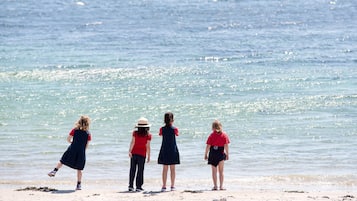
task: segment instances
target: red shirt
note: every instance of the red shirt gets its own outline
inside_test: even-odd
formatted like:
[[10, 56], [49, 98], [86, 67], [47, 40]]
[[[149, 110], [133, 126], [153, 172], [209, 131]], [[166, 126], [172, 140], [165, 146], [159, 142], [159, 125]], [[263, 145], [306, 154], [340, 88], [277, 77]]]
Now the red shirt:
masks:
[[[74, 136], [75, 132], [76, 129], [72, 129], [69, 134], [69, 135]], [[87, 131], [88, 133], [88, 141], [91, 141], [92, 137], [91, 139], [91, 135], [89, 131]]]
[[228, 135], [225, 133], [224, 132], [218, 133], [215, 131], [212, 133], [211, 133], [207, 140], [206, 144], [213, 146], [216, 146], [221, 147], [225, 145], [225, 144], [229, 144], [230, 142]]
[[133, 137], [135, 138], [135, 142], [133, 148], [131, 152], [133, 154], [142, 155], [140, 156], [146, 157], [146, 153], [147, 149], [146, 146], [148, 141], [151, 141], [152, 137], [153, 136], [149, 133], [145, 136], [141, 136], [136, 132], [138, 131], [133, 131]]

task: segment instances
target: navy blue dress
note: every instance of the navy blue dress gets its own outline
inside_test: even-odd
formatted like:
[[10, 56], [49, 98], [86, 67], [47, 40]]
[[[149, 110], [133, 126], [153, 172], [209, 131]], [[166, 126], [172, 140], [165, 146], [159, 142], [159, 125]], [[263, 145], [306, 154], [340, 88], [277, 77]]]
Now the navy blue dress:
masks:
[[74, 169], [81, 170], [83, 170], [85, 165], [86, 159], [86, 154], [85, 152], [89, 134], [87, 131], [79, 130], [74, 130], [74, 134], [73, 139], [71, 144], [65, 152], [62, 157], [60, 161], [61, 163], [70, 167]]
[[180, 164], [180, 158], [178, 148], [176, 142], [175, 129], [176, 128], [172, 126], [170, 127], [162, 127], [162, 138], [163, 136], [161, 148], [159, 154], [158, 160], [158, 164], [168, 165], [179, 164]]

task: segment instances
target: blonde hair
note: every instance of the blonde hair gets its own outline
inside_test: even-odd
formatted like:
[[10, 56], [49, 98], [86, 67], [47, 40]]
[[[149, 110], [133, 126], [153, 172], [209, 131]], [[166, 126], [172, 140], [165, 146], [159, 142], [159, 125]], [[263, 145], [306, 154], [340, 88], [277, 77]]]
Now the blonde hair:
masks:
[[219, 120], [215, 120], [212, 124], [212, 130], [214, 130], [218, 132], [218, 133], [222, 132], [222, 125]]
[[89, 130], [90, 118], [87, 116], [82, 115], [79, 120], [75, 123], [75, 127], [80, 130], [87, 131]]

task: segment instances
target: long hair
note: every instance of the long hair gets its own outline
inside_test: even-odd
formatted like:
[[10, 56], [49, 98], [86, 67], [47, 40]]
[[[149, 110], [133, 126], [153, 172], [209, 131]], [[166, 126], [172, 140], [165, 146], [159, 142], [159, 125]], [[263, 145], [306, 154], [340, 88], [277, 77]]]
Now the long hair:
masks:
[[138, 131], [137, 132], [139, 136], [147, 136], [149, 133], [150, 127], [138, 127]]
[[75, 123], [75, 127], [80, 130], [87, 131], [89, 130], [90, 120], [91, 119], [87, 116], [82, 115], [79, 120]]
[[169, 112], [167, 112], [166, 114], [165, 112], [164, 118], [164, 122], [166, 127], [172, 126], [171, 125], [174, 120], [174, 116], [173, 113]]

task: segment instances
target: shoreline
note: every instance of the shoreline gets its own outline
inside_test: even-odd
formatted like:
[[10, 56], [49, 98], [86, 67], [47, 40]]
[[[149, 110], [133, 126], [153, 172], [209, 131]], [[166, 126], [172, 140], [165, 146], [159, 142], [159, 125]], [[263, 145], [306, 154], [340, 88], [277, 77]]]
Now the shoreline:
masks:
[[[271, 201], [269, 200], [290, 201], [323, 200], [326, 201], [357, 201], [356, 186], [342, 186], [333, 188], [333, 185], [327, 188], [317, 183], [313, 184], [301, 183], [296, 185], [275, 187], [268, 183], [260, 182], [262, 183], [248, 184], [241, 181], [226, 179], [225, 184], [227, 190], [212, 191], [210, 187], [211, 183], [211, 179], [201, 180], [179, 180], [177, 183], [177, 191], [160, 192], [160, 179], [151, 179], [145, 182], [143, 192], [127, 192], [127, 181], [121, 180], [108, 180], [84, 181], [81, 191], [74, 191], [74, 181], [64, 180], [48, 180], [40, 181], [36, 180], [29, 180], [25, 181], [19, 180], [11, 180], [1, 181], [0, 186], [0, 201], [5, 201], [9, 200], [16, 201], [28, 200], [45, 201], [53, 199], [57, 201], [80, 200], [88, 201], [101, 200], [111, 201], [112, 200], [133, 200], [137, 201], [144, 200], [150, 201], [159, 200], [168, 200], [172, 201], [187, 200], [223, 201], [232, 200]], [[235, 182], [241, 182], [239, 185]], [[278, 185], [284, 185], [283, 183]]]

